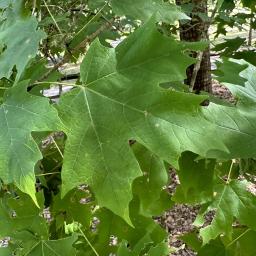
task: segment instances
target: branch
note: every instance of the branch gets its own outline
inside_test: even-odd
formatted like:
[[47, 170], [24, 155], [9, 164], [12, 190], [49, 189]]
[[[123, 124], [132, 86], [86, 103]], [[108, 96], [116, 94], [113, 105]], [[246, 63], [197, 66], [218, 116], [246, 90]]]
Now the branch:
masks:
[[53, 72], [59, 69], [59, 68], [70, 60], [70, 56], [77, 52], [83, 48], [84, 48], [91, 42], [99, 35], [105, 30], [112, 26], [112, 24], [114, 20], [114, 18], [113, 18], [109, 21], [108, 21], [105, 23], [98, 29], [93, 33], [88, 36], [79, 44], [73, 49], [69, 51], [69, 53], [64, 55], [64, 57], [60, 62], [56, 64], [46, 73], [38, 80], [39, 82], [44, 80], [48, 78]]

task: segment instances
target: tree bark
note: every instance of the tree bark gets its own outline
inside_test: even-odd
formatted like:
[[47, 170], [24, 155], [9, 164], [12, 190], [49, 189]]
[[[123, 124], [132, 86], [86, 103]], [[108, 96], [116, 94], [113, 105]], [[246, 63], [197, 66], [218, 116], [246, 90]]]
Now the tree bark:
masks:
[[[207, 0], [176, 0], [177, 5], [181, 5], [187, 3], [192, 4], [193, 8], [191, 14], [190, 13], [191, 20], [185, 23], [180, 22], [180, 39], [183, 41], [194, 42], [204, 40], [209, 40], [208, 31], [209, 26], [207, 22], [200, 17], [200, 15], [207, 17], [208, 14], [207, 9]], [[210, 54], [210, 50], [208, 47], [203, 53], [201, 60], [201, 64], [196, 76], [195, 83], [193, 87], [194, 91], [197, 93], [203, 90], [209, 92], [211, 92], [212, 85], [211, 70]], [[195, 65], [191, 65], [187, 70], [187, 78], [185, 81], [186, 84], [191, 85], [191, 80], [193, 76], [194, 68]], [[197, 53], [192, 51], [191, 56], [193, 57], [197, 57]]]

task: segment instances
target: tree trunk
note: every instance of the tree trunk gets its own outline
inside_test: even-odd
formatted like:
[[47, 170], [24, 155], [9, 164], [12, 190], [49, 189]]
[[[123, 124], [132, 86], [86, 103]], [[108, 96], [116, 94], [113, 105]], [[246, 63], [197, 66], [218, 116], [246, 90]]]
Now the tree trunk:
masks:
[[[208, 34], [208, 30], [209, 26], [208, 23], [198, 16], [201, 15], [207, 17], [207, 0], [176, 0], [177, 5], [181, 5], [185, 3], [193, 4], [193, 9], [190, 16], [191, 20], [185, 23], [180, 23], [180, 39], [183, 41], [194, 42], [204, 40], [209, 40]], [[204, 52], [201, 60], [201, 64], [195, 79], [195, 83], [193, 87], [194, 91], [198, 93], [198, 92], [202, 90], [206, 91], [211, 92], [212, 81], [211, 76], [210, 48], [207, 48]], [[187, 68], [187, 78], [185, 82], [186, 84], [191, 85], [191, 79], [193, 75], [194, 69], [194, 64]], [[190, 56], [197, 57], [197, 55], [194, 51]]]

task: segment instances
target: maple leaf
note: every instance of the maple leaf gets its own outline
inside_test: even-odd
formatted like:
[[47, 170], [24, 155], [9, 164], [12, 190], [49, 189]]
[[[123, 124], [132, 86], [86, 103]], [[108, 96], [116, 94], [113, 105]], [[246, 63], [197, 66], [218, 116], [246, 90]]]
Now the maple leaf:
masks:
[[[129, 221], [129, 212], [128, 205], [132, 198], [132, 183], [135, 178], [142, 175], [139, 165], [128, 143], [129, 139], [134, 139], [169, 162], [176, 164], [180, 153], [187, 149], [205, 155], [213, 149], [226, 150], [222, 143], [213, 136], [206, 135], [205, 130], [210, 134], [215, 134], [215, 127], [199, 114], [200, 104], [206, 97], [171, 91], [163, 89], [158, 86], [159, 82], [178, 81], [185, 79], [185, 70], [194, 60], [183, 53], [187, 46], [179, 43], [172, 39], [162, 36], [156, 29], [154, 19], [151, 19], [146, 25], [138, 30], [119, 45], [116, 49], [104, 48], [97, 40], [92, 44], [81, 66], [81, 78], [83, 85], [78, 86], [69, 93], [61, 97], [58, 109], [61, 118], [67, 127], [65, 131], [68, 137], [66, 145], [62, 172], [63, 190], [63, 195], [77, 185], [85, 183], [90, 185], [100, 206], [109, 208], [115, 213]], [[203, 142], [207, 139], [207, 145]]]
[[1, 131], [0, 136], [1, 141], [0, 150], [0, 176], [4, 183], [14, 183], [22, 191], [30, 195], [36, 203], [35, 192], [35, 183], [34, 166], [42, 157], [39, 149], [31, 134], [32, 132], [47, 131], [53, 131], [58, 130], [58, 126], [60, 123], [56, 110], [50, 106], [48, 99], [31, 95], [26, 90], [26, 82], [23, 82], [7, 90], [4, 96], [3, 103], [0, 107], [0, 127]]

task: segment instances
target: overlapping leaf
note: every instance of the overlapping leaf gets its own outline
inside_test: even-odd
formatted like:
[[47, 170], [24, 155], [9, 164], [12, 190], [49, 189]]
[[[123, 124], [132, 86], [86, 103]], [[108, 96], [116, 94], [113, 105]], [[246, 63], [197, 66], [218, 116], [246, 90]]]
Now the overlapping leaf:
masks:
[[8, 90], [5, 95], [3, 104], [0, 107], [0, 127], [1, 131], [0, 136], [1, 141], [0, 150], [0, 177], [4, 183], [15, 183], [21, 191], [29, 194], [36, 202], [35, 193], [35, 185], [34, 166], [41, 157], [41, 154], [36, 144], [31, 135], [31, 131], [48, 131], [57, 130], [60, 122], [55, 109], [51, 107], [47, 99], [31, 95], [26, 92], [26, 82], [18, 85]]
[[166, 167], [161, 159], [145, 148], [139, 144], [135, 144], [132, 148], [137, 159], [139, 163], [141, 169], [143, 173], [143, 176], [136, 179], [133, 183], [133, 193], [137, 195], [140, 201], [140, 213], [149, 217], [161, 215], [162, 212], [170, 208], [172, 203], [170, 196], [164, 187], [166, 187], [168, 182], [168, 175]]
[[[192, 63], [193, 59], [183, 54], [184, 46], [173, 40], [166, 38], [156, 31], [154, 20], [150, 20], [147, 24], [118, 46], [116, 50], [103, 47], [96, 41], [91, 47], [81, 66], [81, 77], [83, 84], [61, 98], [59, 108], [60, 116], [67, 127], [66, 131], [68, 138], [66, 145], [62, 174], [64, 194], [78, 184], [85, 183], [90, 185], [100, 205], [108, 208], [129, 221], [128, 205], [132, 197], [131, 188], [132, 181], [141, 174], [140, 168], [129, 146], [128, 141], [134, 139], [173, 164], [176, 164], [180, 153], [187, 149], [205, 156], [213, 149], [225, 150], [224, 144], [209, 134], [215, 134], [215, 127], [201, 116], [199, 112], [199, 105], [204, 97], [169, 91], [159, 87], [158, 82], [177, 81], [184, 79], [186, 67]], [[204, 130], [208, 131], [207, 136]], [[203, 142], [208, 141], [207, 145]]]
[[173, 197], [173, 200], [180, 203], [203, 203], [208, 201], [212, 199], [213, 195], [213, 180], [214, 174], [215, 160], [211, 159], [197, 159], [199, 156], [190, 152], [184, 152], [181, 157], [179, 161], [179, 169], [177, 173], [179, 177], [180, 184], [177, 188]]

